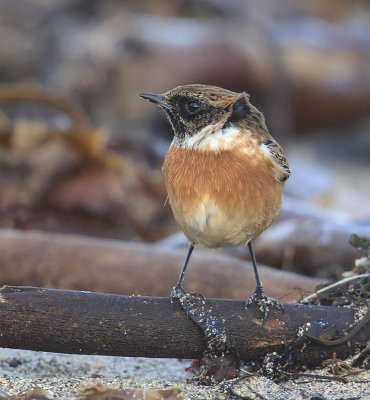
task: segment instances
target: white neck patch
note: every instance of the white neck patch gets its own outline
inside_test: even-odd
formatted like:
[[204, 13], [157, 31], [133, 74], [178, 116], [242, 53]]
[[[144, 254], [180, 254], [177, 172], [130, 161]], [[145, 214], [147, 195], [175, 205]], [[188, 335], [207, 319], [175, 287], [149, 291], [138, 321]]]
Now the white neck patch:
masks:
[[241, 134], [239, 129], [233, 125], [227, 128], [219, 128], [219, 124], [214, 125], [209, 125], [204, 128], [193, 136], [185, 136], [184, 140], [181, 145], [184, 147], [189, 148], [196, 150], [203, 151], [218, 151], [230, 149], [234, 147], [240, 138]]

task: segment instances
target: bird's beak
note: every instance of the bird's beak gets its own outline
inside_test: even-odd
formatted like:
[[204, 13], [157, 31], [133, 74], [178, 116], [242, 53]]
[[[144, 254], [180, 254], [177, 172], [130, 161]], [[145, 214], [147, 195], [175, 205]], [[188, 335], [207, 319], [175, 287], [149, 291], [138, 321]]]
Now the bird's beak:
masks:
[[164, 108], [170, 108], [170, 106], [165, 100], [161, 94], [144, 93], [140, 93], [139, 96], [146, 100], [147, 100], [160, 106]]

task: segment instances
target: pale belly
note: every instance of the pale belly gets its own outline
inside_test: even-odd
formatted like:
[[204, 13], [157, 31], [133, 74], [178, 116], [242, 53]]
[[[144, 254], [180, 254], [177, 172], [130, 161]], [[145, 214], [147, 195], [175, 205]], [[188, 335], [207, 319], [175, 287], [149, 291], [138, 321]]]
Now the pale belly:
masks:
[[176, 220], [188, 238], [190, 242], [211, 248], [228, 247], [234, 247], [246, 244], [256, 233], [256, 225], [249, 223], [237, 213], [228, 213], [215, 203], [202, 202], [189, 213], [183, 212], [177, 204], [171, 204], [174, 215]]

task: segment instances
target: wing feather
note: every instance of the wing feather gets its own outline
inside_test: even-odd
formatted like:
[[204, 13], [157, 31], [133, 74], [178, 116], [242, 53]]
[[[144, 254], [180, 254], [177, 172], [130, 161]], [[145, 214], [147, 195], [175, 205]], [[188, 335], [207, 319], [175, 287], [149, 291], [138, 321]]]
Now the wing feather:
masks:
[[273, 162], [276, 167], [274, 171], [276, 174], [278, 179], [282, 182], [286, 181], [290, 176], [291, 174], [288, 162], [283, 151], [281, 147], [275, 140], [271, 138], [260, 144], [263, 146], [263, 150], [268, 153], [269, 157]]

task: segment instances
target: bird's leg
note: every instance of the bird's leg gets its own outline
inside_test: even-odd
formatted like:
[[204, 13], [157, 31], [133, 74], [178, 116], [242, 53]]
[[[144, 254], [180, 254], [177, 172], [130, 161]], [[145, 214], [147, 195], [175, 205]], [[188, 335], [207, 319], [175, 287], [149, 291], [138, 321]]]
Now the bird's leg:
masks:
[[246, 303], [246, 308], [251, 304], [256, 303], [263, 314], [263, 325], [267, 319], [268, 313], [268, 304], [276, 307], [282, 309], [282, 306], [280, 302], [274, 299], [270, 298], [265, 295], [261, 281], [259, 277], [255, 256], [251, 241], [249, 241], [248, 246], [250, 253], [252, 261], [253, 268], [254, 270], [256, 283], [256, 287], [253, 295], [248, 299]]
[[256, 261], [256, 260], [253, 248], [252, 243], [251, 241], [248, 242], [248, 246], [250, 253], [251, 257], [254, 271], [256, 283], [256, 286], [255, 293], [262, 297], [266, 295], [264, 295], [263, 287], [261, 281], [259, 277]]
[[173, 288], [171, 294], [171, 298], [179, 298], [184, 292], [183, 286], [182, 284], [187, 266], [194, 248], [194, 244], [192, 243], [191, 243], [182, 269], [178, 280], [176, 284]]

